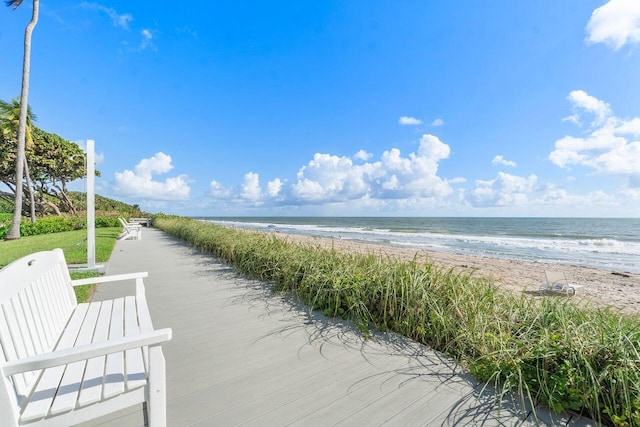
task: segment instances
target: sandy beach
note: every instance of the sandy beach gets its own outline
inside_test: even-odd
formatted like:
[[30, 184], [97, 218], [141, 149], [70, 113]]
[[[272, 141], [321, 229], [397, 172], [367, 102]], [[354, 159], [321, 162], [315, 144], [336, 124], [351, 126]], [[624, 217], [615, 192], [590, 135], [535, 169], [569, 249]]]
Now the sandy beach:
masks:
[[491, 279], [497, 284], [513, 292], [525, 293], [534, 297], [540, 297], [539, 286], [545, 282], [544, 269], [564, 271], [570, 283], [582, 285], [575, 296], [570, 297], [580, 302], [613, 308], [627, 314], [640, 314], [640, 274], [604, 270], [575, 266], [551, 264], [472, 256], [406, 248], [303, 235], [280, 233], [279, 237], [297, 241], [310, 242], [326, 247], [333, 247], [340, 250], [355, 251], [362, 253], [381, 253], [404, 260], [411, 260], [417, 255], [419, 259], [432, 261], [446, 268]]

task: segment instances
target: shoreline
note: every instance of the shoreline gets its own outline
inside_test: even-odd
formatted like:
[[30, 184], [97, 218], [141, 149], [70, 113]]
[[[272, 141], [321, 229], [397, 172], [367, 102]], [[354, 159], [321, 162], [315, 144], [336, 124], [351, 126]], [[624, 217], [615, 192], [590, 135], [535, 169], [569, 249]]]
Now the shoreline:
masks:
[[590, 303], [602, 307], [608, 307], [626, 314], [640, 314], [640, 274], [599, 269], [579, 266], [483, 257], [428, 250], [406, 248], [395, 246], [300, 234], [277, 233], [278, 237], [299, 242], [316, 244], [325, 248], [333, 247], [339, 250], [367, 253], [382, 254], [406, 261], [413, 260], [416, 256], [423, 261], [431, 261], [444, 268], [492, 280], [497, 285], [516, 293], [525, 293], [534, 297], [539, 294], [539, 286], [545, 282], [544, 270], [564, 271], [570, 283], [582, 285], [575, 296], [569, 297], [581, 303]]

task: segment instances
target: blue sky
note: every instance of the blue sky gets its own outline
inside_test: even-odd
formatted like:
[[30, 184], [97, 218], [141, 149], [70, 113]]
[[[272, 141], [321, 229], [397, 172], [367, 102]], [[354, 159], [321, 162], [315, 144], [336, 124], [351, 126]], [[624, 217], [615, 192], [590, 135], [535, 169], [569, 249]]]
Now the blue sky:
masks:
[[[102, 177], [97, 179], [98, 193], [140, 205], [150, 211], [184, 215], [561, 216], [638, 217], [640, 210], [640, 4], [637, 0], [440, 1], [414, 0], [364, 1], [194, 1], [181, 8], [176, 2], [84, 1], [41, 1], [40, 20], [33, 35], [30, 101], [40, 127], [72, 141], [95, 140]], [[20, 94], [23, 32], [31, 14], [30, 0], [18, 10], [0, 9], [0, 99], [7, 100]]]

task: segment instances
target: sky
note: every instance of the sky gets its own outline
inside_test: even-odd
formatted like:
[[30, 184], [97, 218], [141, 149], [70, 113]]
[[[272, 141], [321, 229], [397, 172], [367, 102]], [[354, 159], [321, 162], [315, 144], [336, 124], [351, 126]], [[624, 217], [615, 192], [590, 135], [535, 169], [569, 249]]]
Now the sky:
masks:
[[[163, 0], [153, 2], [41, 0], [39, 21], [33, 33], [29, 101], [40, 128], [81, 144], [94, 139], [101, 176], [96, 180], [97, 194], [140, 205], [143, 210], [191, 216], [425, 216], [640, 217], [640, 0], [491, 0], [487, 1], [451, 0], [195, 1], [184, 5]], [[18, 10], [0, 8], [0, 99], [9, 100], [20, 95], [24, 29], [31, 16], [31, 2], [26, 0]]]

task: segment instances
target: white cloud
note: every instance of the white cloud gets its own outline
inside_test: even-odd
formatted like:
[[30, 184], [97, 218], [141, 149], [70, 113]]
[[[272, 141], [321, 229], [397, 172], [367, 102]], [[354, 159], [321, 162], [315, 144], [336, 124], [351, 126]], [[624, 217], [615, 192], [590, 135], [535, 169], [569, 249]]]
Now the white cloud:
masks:
[[592, 169], [601, 174], [608, 175], [617, 175], [627, 177], [629, 185], [633, 187], [640, 186], [640, 141], [628, 138], [640, 135], [640, 118], [625, 120], [615, 117], [608, 104], [589, 96], [581, 91], [575, 91], [571, 93], [581, 92], [579, 97], [583, 102], [578, 103], [583, 109], [597, 117], [589, 134], [585, 137], [566, 136], [556, 141], [554, 149], [549, 155], [549, 160], [558, 166], [564, 168], [569, 168], [573, 165], [581, 165]]
[[128, 29], [129, 22], [133, 21], [133, 16], [127, 13], [125, 14], [120, 14], [113, 8], [102, 5], [97, 3], [87, 2], [82, 2], [81, 7], [85, 9], [97, 10], [106, 14], [111, 18], [113, 25], [124, 29]]
[[[264, 190], [260, 185], [258, 174], [250, 173], [245, 175], [244, 184], [232, 190], [227, 190], [215, 180], [210, 183], [210, 194], [216, 199], [247, 206], [284, 205], [294, 206], [345, 203], [372, 206], [379, 206], [391, 201], [395, 203], [412, 200], [414, 206], [423, 205], [425, 200], [444, 198], [453, 192], [447, 180], [437, 176], [439, 162], [449, 157], [451, 149], [435, 136], [426, 134], [421, 137], [417, 151], [404, 157], [396, 147], [384, 152], [378, 161], [370, 162], [372, 155], [360, 149], [352, 158], [324, 153], [316, 153], [310, 161], [299, 169], [295, 181], [288, 185], [278, 178], [269, 182]], [[355, 164], [353, 159], [360, 161]], [[462, 182], [459, 178], [456, 182]]]
[[268, 182], [267, 187], [267, 192], [268, 196], [273, 198], [278, 196], [282, 188], [283, 184], [283, 182], [278, 178]]
[[418, 125], [422, 123], [422, 121], [416, 118], [408, 116], [403, 116], [399, 118], [398, 123], [402, 125]]
[[155, 47], [153, 43], [154, 36], [150, 29], [144, 29], [141, 31], [142, 39], [139, 49], [144, 50], [148, 48], [155, 50]]
[[231, 191], [225, 189], [223, 185], [217, 181], [213, 180], [210, 184], [209, 193], [211, 196], [217, 199], [223, 199], [227, 198], [231, 196]]
[[443, 126], [445, 121], [440, 118], [437, 118], [430, 124], [435, 127]]
[[620, 202], [614, 197], [600, 190], [595, 191], [582, 195], [568, 193], [565, 189], [559, 188], [552, 184], [547, 184], [543, 190], [542, 198], [536, 199], [536, 204], [543, 205], [572, 207], [578, 209], [585, 207], [592, 208], [595, 206], [608, 206], [615, 205]]
[[603, 43], [614, 50], [618, 50], [627, 43], [631, 44], [640, 42], [640, 2], [636, 0], [610, 0], [609, 2], [594, 10], [586, 28], [588, 34], [587, 41], [591, 43]]
[[299, 170], [296, 181], [291, 187], [291, 197], [297, 201], [316, 203], [334, 201], [356, 200], [365, 198], [382, 200], [393, 199], [444, 197], [453, 192], [447, 181], [437, 176], [438, 162], [449, 157], [450, 148], [433, 135], [422, 135], [417, 152], [404, 157], [397, 148], [385, 151], [377, 162], [354, 165], [349, 158], [317, 153], [313, 160]]
[[241, 198], [249, 201], [256, 202], [263, 198], [262, 191], [259, 182], [259, 175], [256, 173], [250, 172], [244, 175], [244, 182], [241, 186], [240, 193]]
[[458, 177], [448, 180], [448, 183], [453, 184], [459, 184], [467, 182], [467, 179], [463, 177]]
[[532, 192], [535, 186], [537, 179], [536, 175], [531, 175], [527, 178], [499, 172], [496, 178], [490, 181], [476, 180], [476, 188], [470, 191], [470, 195], [468, 199], [472, 206], [477, 207], [508, 207], [516, 205], [522, 205], [528, 202], [528, 194]]
[[493, 158], [492, 163], [494, 165], [502, 165], [510, 167], [515, 167], [517, 166], [515, 162], [508, 160], [507, 160], [501, 155], [497, 155]]
[[582, 113], [587, 113], [594, 116], [591, 126], [597, 126], [605, 122], [608, 117], [612, 115], [612, 113], [609, 104], [589, 95], [584, 90], [574, 90], [568, 95], [567, 99], [571, 102], [572, 106], [573, 114], [563, 119], [563, 121], [569, 121], [579, 126], [582, 125], [580, 118]]
[[373, 155], [374, 154], [369, 153], [362, 149], [361, 148], [353, 157], [353, 159], [356, 160], [366, 161], [370, 159]]
[[187, 200], [189, 197], [190, 188], [188, 184], [186, 175], [180, 175], [176, 177], [168, 178], [163, 182], [153, 180], [153, 175], [163, 174], [168, 172], [173, 168], [171, 157], [161, 152], [159, 152], [152, 157], [147, 159], [143, 159], [135, 166], [133, 171], [127, 170], [115, 173], [115, 178], [113, 192], [118, 195], [133, 198], [152, 200]]

